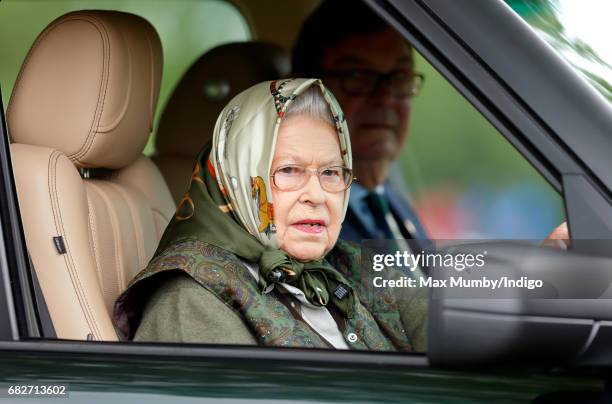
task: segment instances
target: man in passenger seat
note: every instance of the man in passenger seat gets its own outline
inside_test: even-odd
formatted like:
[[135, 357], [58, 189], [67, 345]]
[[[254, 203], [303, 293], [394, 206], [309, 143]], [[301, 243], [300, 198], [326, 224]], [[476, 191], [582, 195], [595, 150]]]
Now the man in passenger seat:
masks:
[[347, 215], [340, 235], [342, 239], [359, 242], [368, 238], [389, 239], [428, 238], [409, 202], [399, 189], [390, 184], [390, 173], [408, 135], [410, 116], [410, 99], [417, 94], [423, 81], [423, 76], [415, 71], [411, 45], [396, 31], [361, 2], [351, 3], [351, 18], [337, 18], [345, 12], [346, 3], [338, 0], [325, 0], [304, 23], [293, 50], [293, 76], [321, 77], [336, 96], [344, 112], [350, 129], [354, 163], [354, 171], [358, 182], [353, 185]]
[[[400, 34], [361, 2], [351, 3], [351, 18], [337, 18], [345, 12], [346, 2], [339, 0], [325, 0], [303, 24], [294, 47], [292, 58], [293, 76], [320, 77], [336, 96], [344, 112], [350, 130], [353, 153], [353, 168], [357, 181], [352, 186], [348, 210], [340, 235], [342, 239], [359, 242], [363, 239], [391, 239], [414, 238], [423, 240], [418, 244], [423, 248], [432, 247], [423, 228], [405, 195], [395, 184], [402, 180], [398, 174], [392, 175], [392, 167], [400, 152], [408, 135], [411, 109], [409, 100], [417, 95], [423, 83], [423, 75], [415, 71], [412, 47]], [[563, 223], [551, 232], [542, 245], [566, 249], [570, 242], [567, 225]]]

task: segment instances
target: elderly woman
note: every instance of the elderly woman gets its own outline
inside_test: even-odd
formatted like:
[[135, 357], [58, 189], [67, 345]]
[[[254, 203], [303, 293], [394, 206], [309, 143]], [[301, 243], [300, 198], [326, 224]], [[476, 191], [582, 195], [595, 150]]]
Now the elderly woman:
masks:
[[258, 84], [235, 97], [220, 114], [213, 134], [212, 143], [201, 151], [192, 173], [190, 186], [166, 230], [155, 255], [145, 270], [138, 274], [115, 304], [114, 320], [121, 338], [139, 341], [189, 342], [350, 349], [423, 351], [425, 343], [425, 299], [396, 298], [393, 291], [373, 290], [367, 274], [359, 268], [360, 251], [351, 244], [337, 240], [347, 207], [349, 188], [353, 180], [349, 134], [342, 112], [331, 93], [316, 79], [289, 79]]

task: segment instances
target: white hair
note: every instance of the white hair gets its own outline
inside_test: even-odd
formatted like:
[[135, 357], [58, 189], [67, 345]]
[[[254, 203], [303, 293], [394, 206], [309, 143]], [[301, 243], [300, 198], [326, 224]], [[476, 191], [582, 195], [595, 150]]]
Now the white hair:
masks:
[[308, 116], [314, 119], [323, 121], [330, 124], [333, 127], [335, 127], [335, 122], [329, 104], [325, 99], [320, 88], [316, 85], [312, 85], [306, 90], [300, 94], [291, 102], [289, 104], [285, 113], [285, 120], [293, 116], [302, 115]]

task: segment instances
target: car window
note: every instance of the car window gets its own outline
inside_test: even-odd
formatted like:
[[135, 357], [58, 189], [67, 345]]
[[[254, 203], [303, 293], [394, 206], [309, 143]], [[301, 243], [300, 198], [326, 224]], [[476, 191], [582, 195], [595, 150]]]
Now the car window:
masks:
[[[409, 101], [411, 111], [406, 143], [398, 157], [388, 185], [410, 204], [424, 228], [420, 238], [454, 240], [479, 239], [527, 239], [540, 241], [556, 226], [564, 221], [563, 204], [559, 195], [512, 145], [422, 57], [416, 54], [415, 70], [423, 74], [423, 85], [420, 93]], [[171, 14], [163, 5], [168, 2], [148, 2], [146, 8], [141, 1], [67, 2], [54, 2], [38, 14], [32, 10], [32, 2], [9, 1], [0, 3], [0, 36], [3, 59], [0, 75], [5, 106], [24, 56], [35, 37], [54, 18], [72, 10], [87, 8], [101, 8], [132, 12], [144, 16], [154, 25], [161, 37], [164, 49], [164, 71], [158, 112], [164, 108], [165, 100], [189, 64], [206, 50], [221, 43], [248, 40], [254, 37], [244, 17], [229, 3], [218, 1], [174, 1]], [[382, 292], [369, 295], [382, 315], [384, 327], [392, 333], [403, 334], [408, 327], [402, 328], [402, 324], [417, 324], [411, 331], [423, 338], [423, 299], [417, 300], [412, 294], [402, 295], [399, 306], [415, 301], [420, 311], [416, 317], [409, 313], [400, 319], [388, 314], [395, 305], [395, 297]], [[248, 295], [238, 288], [233, 301], [220, 302], [209, 296], [210, 302], [194, 308], [200, 310], [215, 306], [220, 310], [210, 321], [214, 324], [229, 318], [240, 324], [239, 311], [252, 309]], [[173, 290], [192, 290], [194, 285], [185, 274], [168, 278]], [[170, 323], [176, 319], [171, 306], [181, 299], [175, 296], [175, 300], [168, 303], [160, 321]], [[372, 279], [380, 269], [368, 268], [368, 275], [359, 287], [378, 287]], [[267, 323], [260, 326], [254, 321], [249, 325], [258, 330], [262, 339], [273, 326]], [[335, 282], [332, 292], [344, 297], [348, 289], [341, 283]], [[278, 322], [275, 332], [287, 338], [287, 323]], [[397, 223], [412, 223], [406, 230], [416, 236], [417, 226], [402, 216]], [[361, 343], [355, 333], [349, 330], [345, 335], [348, 343]], [[254, 342], [247, 331], [239, 343]], [[380, 335], [367, 336], [374, 347]], [[369, 326], [377, 330], [374, 318], [367, 318]], [[173, 295], [161, 293], [158, 297], [161, 302]], [[389, 76], [386, 72], [382, 77], [392, 81], [401, 75]], [[62, 241], [54, 240], [57, 250], [63, 250]], [[144, 153], [153, 153], [151, 140]], [[153, 334], [158, 323], [154, 322], [149, 331]], [[216, 333], [215, 327], [206, 327], [207, 332]], [[344, 266], [344, 260], [340, 259], [336, 263]], [[360, 66], [361, 72], [372, 73]], [[401, 276], [403, 272], [395, 272], [394, 276]], [[240, 263], [228, 262], [229, 267]]]
[[426, 78], [420, 94], [412, 100], [412, 112], [410, 132], [399, 162], [403, 172], [408, 193], [414, 202], [416, 211], [433, 239], [468, 239], [472, 238], [541, 240], [555, 227], [564, 221], [563, 201], [560, 195], [498, 131], [468, 102], [419, 54], [416, 61], [417, 70], [424, 72]]
[[[206, 51], [216, 46], [224, 43], [250, 40], [251, 30], [245, 18], [236, 7], [226, 1], [214, 0], [204, 0], [200, 1], [180, 0], [172, 2], [171, 9], [164, 0], [156, 0], [144, 2], [138, 0], [68, 1], [63, 0], [48, 2], [43, 6], [40, 2], [32, 1], [7, 0], [0, 5], [0, 47], [4, 55], [0, 67], [0, 84], [2, 88], [3, 105], [7, 106], [14, 83], [24, 58], [34, 40], [44, 27], [57, 17], [74, 10], [94, 9], [124, 11], [142, 16], [154, 25], [161, 39], [164, 55], [163, 75], [156, 115], [156, 127], [167, 100], [176, 85], [191, 63]], [[144, 151], [147, 156], [154, 153], [155, 129]]]
[[507, 0], [507, 4], [515, 10], [536, 32], [543, 39], [595, 88], [610, 101], [612, 101], [612, 48], [609, 42], [609, 22], [607, 18], [612, 11], [610, 2], [603, 0], [599, 0], [587, 2], [578, 2], [570, 0], [547, 0], [543, 1], [521, 0]]

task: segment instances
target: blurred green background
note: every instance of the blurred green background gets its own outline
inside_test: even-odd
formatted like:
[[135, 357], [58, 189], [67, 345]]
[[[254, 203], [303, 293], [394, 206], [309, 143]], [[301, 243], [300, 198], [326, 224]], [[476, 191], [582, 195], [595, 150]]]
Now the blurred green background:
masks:
[[[482, 237], [540, 239], [563, 220], [562, 199], [513, 147], [443, 78], [419, 55], [416, 68], [426, 75], [425, 85], [420, 95], [412, 101], [411, 132], [398, 167], [406, 180], [402, 182], [431, 236], [439, 238]], [[157, 117], [178, 80], [191, 63], [207, 50], [222, 43], [249, 40], [252, 32], [245, 19], [233, 5], [220, 0], [176, 0], [172, 1], [150, 0], [107, 0], [81, 1], [3, 0], [0, 4], [0, 80], [4, 109], [8, 103], [13, 84], [26, 53], [39, 32], [52, 20], [69, 11], [81, 9], [112, 9], [130, 12], [143, 16], [155, 26], [162, 40], [164, 52], [164, 69]], [[144, 153], [151, 154], [153, 150], [151, 140]]]
[[545, 237], [551, 229], [564, 220], [562, 198], [510, 143], [429, 64], [419, 55], [416, 59], [416, 68], [425, 74], [426, 80], [421, 94], [412, 101], [412, 124], [407, 146], [403, 151], [400, 161], [409, 192], [419, 214], [424, 219], [427, 228], [438, 238], [496, 238], [539, 239]]

